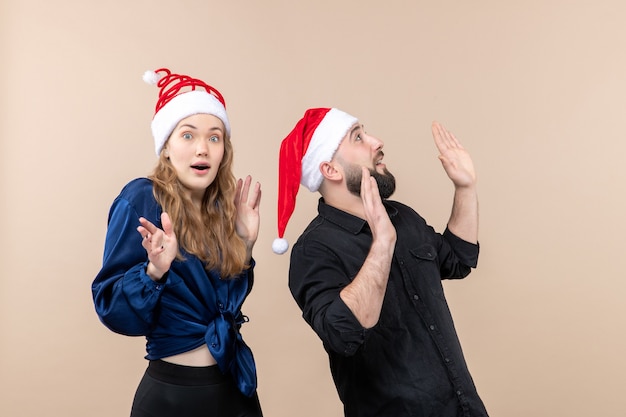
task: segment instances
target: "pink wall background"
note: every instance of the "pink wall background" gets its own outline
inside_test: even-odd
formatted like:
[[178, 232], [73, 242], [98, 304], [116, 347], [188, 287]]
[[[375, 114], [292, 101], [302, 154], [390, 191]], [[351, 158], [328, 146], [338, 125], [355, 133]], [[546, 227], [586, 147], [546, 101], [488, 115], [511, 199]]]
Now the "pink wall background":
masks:
[[[237, 176], [251, 174], [263, 184], [262, 233], [255, 249], [257, 283], [243, 311], [252, 319], [242, 330], [258, 361], [260, 398], [267, 416], [342, 416], [321, 343], [303, 321], [287, 287], [288, 257], [272, 254], [271, 243], [276, 234], [277, 155], [280, 142], [308, 106], [336, 106], [358, 116], [369, 131], [385, 141], [386, 162], [400, 182], [395, 198], [414, 206], [436, 228], [442, 231], [450, 210], [452, 188], [438, 162], [430, 134], [430, 121], [439, 119], [457, 135], [473, 155], [479, 174], [482, 252], [478, 269], [466, 280], [444, 285], [473, 377], [492, 417], [624, 416], [623, 392], [626, 369], [624, 238], [626, 73], [626, 5], [619, 1], [399, 1], [176, 1], [148, 0], [93, 2], [72, 0], [2, 0], [0, 10], [0, 416], [127, 416], [134, 391], [145, 367], [143, 339], [115, 335], [100, 325], [93, 309], [89, 285], [100, 267], [108, 208], [124, 183], [148, 173], [155, 162], [149, 126], [157, 91], [140, 80], [143, 71], [164, 66], [200, 77], [219, 88], [226, 98], [234, 134]], [[302, 188], [286, 236], [293, 242], [315, 212], [316, 196]]]

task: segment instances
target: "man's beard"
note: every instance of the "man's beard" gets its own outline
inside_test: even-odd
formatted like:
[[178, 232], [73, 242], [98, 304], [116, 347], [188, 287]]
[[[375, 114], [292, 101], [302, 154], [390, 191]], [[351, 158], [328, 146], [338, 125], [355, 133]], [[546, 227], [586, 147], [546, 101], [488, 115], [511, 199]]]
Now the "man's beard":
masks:
[[[396, 186], [395, 178], [385, 167], [383, 173], [380, 173], [374, 169], [368, 168], [370, 174], [376, 181], [381, 199], [387, 199], [394, 193]], [[345, 164], [344, 169], [346, 176], [346, 182], [348, 191], [357, 196], [360, 196], [361, 191], [362, 171], [361, 166], [350, 164]]]

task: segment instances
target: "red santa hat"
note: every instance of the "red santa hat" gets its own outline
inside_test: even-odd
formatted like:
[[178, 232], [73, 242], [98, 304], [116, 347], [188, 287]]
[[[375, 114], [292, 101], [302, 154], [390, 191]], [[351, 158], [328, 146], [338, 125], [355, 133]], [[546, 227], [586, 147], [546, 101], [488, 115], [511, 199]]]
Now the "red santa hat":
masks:
[[272, 248], [275, 253], [282, 254], [286, 252], [289, 246], [284, 234], [288, 221], [295, 208], [296, 197], [300, 183], [313, 192], [317, 191], [322, 182], [323, 178], [319, 168], [320, 163], [330, 161], [342, 140], [358, 119], [336, 108], [314, 108], [306, 111], [303, 117], [285, 139], [281, 143], [279, 159], [278, 221], [278, 237], [273, 241]]
[[225, 100], [219, 91], [201, 80], [190, 77], [186, 75], [172, 74], [168, 68], [162, 68], [155, 71], [146, 71], [143, 76], [143, 80], [147, 83], [155, 85], [160, 88], [159, 97], [155, 108], [155, 112], [151, 125], [152, 133], [154, 138], [156, 155], [159, 155], [165, 143], [176, 126], [182, 119], [195, 114], [209, 114], [218, 118], [223, 122], [226, 132], [230, 137], [230, 125], [226, 112]]

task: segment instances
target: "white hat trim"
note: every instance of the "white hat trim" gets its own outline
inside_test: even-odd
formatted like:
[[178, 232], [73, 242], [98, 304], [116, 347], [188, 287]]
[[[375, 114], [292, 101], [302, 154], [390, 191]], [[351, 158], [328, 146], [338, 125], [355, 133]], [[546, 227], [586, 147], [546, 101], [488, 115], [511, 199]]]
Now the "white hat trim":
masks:
[[203, 90], [193, 90], [178, 95], [173, 98], [155, 114], [151, 124], [152, 131], [155, 142], [155, 150], [158, 157], [166, 141], [176, 126], [182, 119], [195, 114], [210, 114], [220, 119], [224, 124], [227, 135], [230, 135], [230, 124], [224, 107], [220, 101], [213, 95]]
[[308, 188], [312, 192], [317, 191], [323, 179], [319, 166], [323, 162], [329, 162], [332, 158], [342, 140], [354, 124], [358, 122], [358, 119], [336, 108], [331, 108], [324, 117], [315, 130], [313, 134], [306, 152], [302, 160], [302, 165], [301, 184]]

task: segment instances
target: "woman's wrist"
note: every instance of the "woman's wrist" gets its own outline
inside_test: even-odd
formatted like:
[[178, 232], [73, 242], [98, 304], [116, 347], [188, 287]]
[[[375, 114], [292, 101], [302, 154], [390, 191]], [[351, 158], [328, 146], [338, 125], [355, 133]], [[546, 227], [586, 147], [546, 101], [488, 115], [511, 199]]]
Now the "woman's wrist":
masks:
[[164, 279], [167, 273], [167, 271], [162, 272], [151, 262], [149, 262], [146, 268], [146, 273], [152, 280], [156, 282], [160, 281]]

